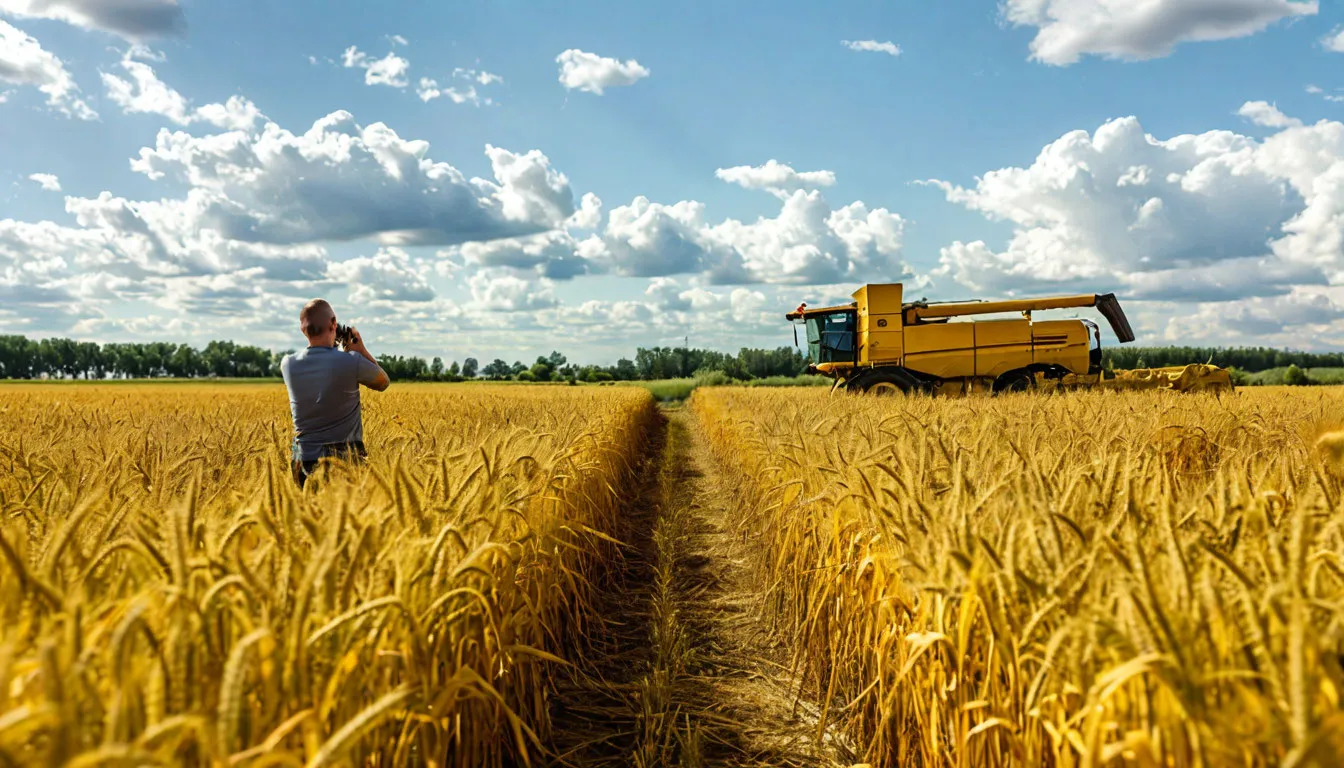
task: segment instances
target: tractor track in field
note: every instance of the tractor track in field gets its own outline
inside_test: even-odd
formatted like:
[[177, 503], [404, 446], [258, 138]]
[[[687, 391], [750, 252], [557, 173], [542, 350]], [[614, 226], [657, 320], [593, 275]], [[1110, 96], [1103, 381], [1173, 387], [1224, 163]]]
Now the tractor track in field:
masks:
[[816, 708], [798, 698], [798, 684], [789, 667], [786, 650], [773, 643], [755, 567], [754, 537], [735, 513], [734, 494], [719, 475], [691, 413], [680, 406], [666, 407], [640, 495], [631, 503], [619, 537], [626, 543], [625, 557], [603, 587], [598, 603], [605, 627], [595, 632], [584, 659], [563, 679], [552, 707], [555, 750], [550, 766], [609, 766], [705, 768], [763, 766], [820, 768], [849, 765], [854, 760], [830, 733], [818, 734]]

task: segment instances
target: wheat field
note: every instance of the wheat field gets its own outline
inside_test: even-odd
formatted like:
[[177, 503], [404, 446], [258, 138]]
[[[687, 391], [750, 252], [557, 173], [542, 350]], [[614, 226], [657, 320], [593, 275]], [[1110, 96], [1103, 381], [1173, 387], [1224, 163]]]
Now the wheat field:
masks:
[[866, 761], [878, 766], [1201, 766], [1338, 765], [1344, 752], [1344, 669], [1344, 522], [1338, 466], [1316, 454], [1317, 435], [1338, 425], [1344, 402], [1335, 389], [1250, 390], [1222, 398], [1164, 393], [1082, 393], [1050, 397], [1024, 395], [956, 400], [831, 398], [811, 391], [697, 391], [692, 402], [719, 458], [743, 483], [741, 503], [761, 537], [761, 569], [770, 609], [828, 723], [855, 738]]
[[[802, 736], [846, 756], [817, 765], [920, 766], [1331, 766], [1344, 754], [1344, 435], [1344, 389], [1264, 387], [1227, 396], [1089, 392], [955, 399], [835, 397], [820, 389], [699, 388], [685, 411], [661, 412], [644, 388], [403, 384], [364, 402], [368, 465], [334, 465], [301, 493], [288, 478], [289, 419], [282, 387], [272, 384], [15, 384], [0, 391], [0, 765], [481, 766], [594, 764], [749, 765], [780, 763], [719, 759], [726, 747], [677, 747], [685, 734], [794, 728], [783, 720], [739, 725], [716, 700], [716, 689], [741, 699], [763, 675], [789, 692]], [[753, 671], [729, 687], [694, 670], [725, 602], [784, 655], [767, 663], [742, 657], [752, 644], [716, 645], [716, 664]], [[687, 514], [734, 539], [726, 557], [696, 552], [704, 537], [664, 541]], [[612, 575], [642, 547], [631, 514], [646, 522], [655, 545], [673, 554], [654, 569]], [[673, 667], [698, 694], [683, 701], [655, 662], [640, 668], [643, 646], [680, 653]], [[603, 714], [569, 735], [573, 710], [631, 706], [620, 733], [601, 734]], [[675, 422], [680, 455], [714, 476], [659, 465], [668, 416]], [[680, 587], [685, 562], [697, 562], [699, 580], [749, 585], [706, 602], [700, 586]], [[629, 681], [583, 678], [630, 666]], [[609, 696], [601, 706], [579, 699], [597, 689]], [[613, 665], [593, 656], [634, 651]]]
[[532, 761], [548, 740], [547, 669], [573, 653], [591, 620], [589, 576], [614, 545], [604, 535], [619, 511], [656, 411], [647, 392], [635, 389], [400, 386], [385, 396], [366, 398], [365, 422], [374, 450], [367, 468], [337, 468], [306, 495], [293, 487], [287, 471], [289, 420], [283, 389], [276, 385], [6, 386], [0, 412], [0, 765], [513, 765]]

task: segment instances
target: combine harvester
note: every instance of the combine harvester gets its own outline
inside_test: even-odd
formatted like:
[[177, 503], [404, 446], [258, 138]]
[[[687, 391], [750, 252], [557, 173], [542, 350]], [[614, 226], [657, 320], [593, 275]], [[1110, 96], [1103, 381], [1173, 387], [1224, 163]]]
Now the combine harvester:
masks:
[[[1121, 343], [1133, 342], [1135, 336], [1114, 294], [1070, 296], [1020, 300], [904, 303], [902, 284], [869, 284], [855, 292], [851, 304], [819, 308], [800, 307], [785, 318], [805, 326], [811, 372], [835, 378], [835, 388], [881, 395], [906, 393], [959, 394], [1065, 389], [1164, 389], [1184, 392], [1233, 390], [1231, 379], [1226, 370], [1210, 365], [1109, 372], [1102, 370], [1101, 334], [1097, 324], [1085, 319], [1033, 321], [1032, 312], [1077, 308], [1097, 308]], [[954, 318], [1020, 312], [1021, 318], [949, 322]]]

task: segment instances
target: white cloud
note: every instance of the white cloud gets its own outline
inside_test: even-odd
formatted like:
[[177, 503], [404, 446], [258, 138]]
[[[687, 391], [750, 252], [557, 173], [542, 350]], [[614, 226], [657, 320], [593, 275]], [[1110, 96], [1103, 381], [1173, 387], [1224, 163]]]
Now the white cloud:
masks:
[[163, 56], [141, 46], [132, 46], [123, 56], [120, 66], [130, 76], [129, 80], [110, 73], [100, 73], [109, 98], [126, 113], [154, 114], [162, 116], [181, 126], [203, 121], [228, 130], [250, 131], [263, 116], [254, 104], [245, 98], [233, 96], [224, 104], [213, 103], [193, 109], [188, 99], [158, 78], [152, 66], [144, 60], [162, 62]]
[[884, 53], [893, 56], [899, 56], [902, 52], [900, 46], [889, 41], [881, 42], [874, 40], [862, 40], [858, 41], [842, 40], [841, 44], [850, 49], [856, 51], [873, 52]]
[[601, 235], [580, 244], [579, 252], [602, 269], [625, 275], [649, 277], [704, 273], [711, 282], [722, 284], [752, 283], [823, 284], [849, 281], [874, 282], [904, 277], [910, 272], [901, 260], [904, 219], [884, 209], [869, 210], [861, 201], [833, 210], [818, 191], [799, 191], [785, 197], [778, 217], [746, 222], [729, 219], [713, 225], [705, 221], [703, 204], [689, 200], [666, 206], [638, 196], [630, 205], [612, 209]]
[[1344, 102], [1344, 95], [1328, 93], [1323, 89], [1315, 85], [1308, 85], [1305, 89], [1307, 93], [1320, 96], [1326, 101], [1336, 103]]
[[110, 73], [100, 73], [109, 97], [127, 113], [145, 113], [161, 115], [180, 125], [185, 125], [192, 121], [187, 99], [159, 79], [151, 66], [136, 57], [158, 60], [154, 54], [142, 48], [132, 47], [123, 57], [120, 66], [131, 76], [131, 82]]
[[1274, 128], [1300, 127], [1303, 123], [1299, 119], [1288, 117], [1275, 106], [1263, 101], [1251, 101], [1242, 105], [1237, 114], [1260, 126]]
[[410, 84], [407, 75], [411, 62], [391, 52], [381, 59], [372, 59], [364, 52], [352, 45], [343, 52], [342, 63], [345, 68], [356, 68], [365, 70], [365, 84], [370, 85], [382, 85], [399, 88], [405, 88]]
[[466, 267], [474, 269], [486, 268], [493, 269], [506, 268], [518, 272], [531, 271], [537, 276], [553, 280], [567, 280], [593, 271], [594, 267], [587, 259], [577, 253], [577, 243], [567, 232], [558, 231], [533, 236], [464, 244], [441, 254]]
[[4, 21], [0, 21], [0, 81], [16, 84], [36, 87], [47, 96], [47, 104], [67, 116], [85, 120], [98, 119], [98, 114], [81, 99], [80, 90], [62, 61], [58, 57], [42, 48], [37, 40]]
[[1173, 314], [1162, 327], [1161, 337], [1164, 342], [1175, 344], [1244, 345], [1248, 336], [1279, 346], [1301, 348], [1303, 338], [1339, 332], [1337, 321], [1344, 317], [1344, 308], [1322, 293], [1307, 291], [1296, 291], [1291, 294], [1271, 297], [1256, 297], [1235, 301], [1197, 304], [1192, 311]]
[[178, 0], [0, 0], [0, 13], [17, 16], [60, 20], [80, 27], [102, 30], [133, 41], [139, 41], [151, 38], [179, 34], [185, 30], [185, 20]]
[[617, 59], [604, 57], [576, 49], [567, 49], [556, 57], [556, 62], [560, 64], [559, 80], [566, 89], [583, 91], [601, 95], [606, 88], [631, 85], [650, 75], [650, 71], [632, 59], [623, 62]]
[[1224, 40], [1252, 35], [1283, 19], [1316, 14], [1319, 8], [1316, 0], [1147, 0], [1004, 0], [1002, 10], [1006, 20], [1015, 25], [1036, 27], [1039, 31], [1030, 46], [1032, 58], [1052, 65], [1064, 66], [1075, 63], [1085, 54], [1125, 60], [1143, 60], [1167, 56], [1182, 42]]
[[832, 186], [836, 180], [835, 174], [830, 170], [798, 172], [791, 167], [772, 159], [760, 166], [740, 166], [716, 169], [715, 174], [718, 179], [750, 189], [767, 190], [782, 196], [798, 190]]
[[1044, 148], [1032, 166], [990, 171], [970, 189], [936, 181], [951, 201], [1015, 226], [1006, 250], [996, 251], [983, 242], [955, 242], [943, 249], [938, 273], [980, 292], [1028, 292], [1069, 288], [1097, 290], [1120, 288], [1141, 299], [1180, 301], [1224, 301], [1284, 295], [1302, 287], [1344, 282], [1344, 123], [1325, 121], [1309, 126], [1253, 108], [1250, 113], [1284, 128], [1262, 141], [1221, 130], [1160, 140], [1147, 135], [1134, 117], [1110, 121], [1092, 135], [1076, 130]]
[[[525, 238], [530, 233], [562, 226], [576, 211], [568, 183], [539, 152], [517, 153], [487, 146], [494, 180], [468, 179], [450, 165], [429, 160], [426, 142], [403, 140], [383, 125], [361, 127], [346, 113], [335, 113], [297, 136], [270, 122], [257, 133], [238, 130], [196, 137], [164, 129], [155, 148], [145, 148], [134, 167], [152, 178], [171, 176], [188, 187], [184, 197], [136, 202], [105, 192], [94, 198], [66, 197], [66, 209], [77, 225], [0, 220], [0, 283], [28, 297], [0, 312], [10, 327], [64, 332], [82, 322], [85, 332], [100, 333], [109, 327], [96, 306], [134, 302], [139, 312], [148, 304], [178, 313], [237, 318], [236, 328], [270, 337], [267, 323], [254, 320], [333, 285], [344, 284], [352, 301], [362, 306], [396, 302], [398, 317], [389, 324], [403, 331], [412, 316], [424, 315], [424, 327], [443, 329], [447, 318], [467, 322], [457, 306], [435, 296], [434, 277], [470, 267], [474, 272], [463, 280], [478, 312], [536, 312], [558, 305], [549, 281], [587, 272], [590, 266], [564, 230]], [[495, 248], [451, 249], [459, 265], [444, 272], [396, 247], [333, 262], [317, 240], [371, 238], [395, 242], [461, 243], [508, 236]], [[93, 316], [62, 310], [81, 301], [91, 302]], [[209, 324], [195, 323], [181, 333], [210, 333]], [[137, 330], [119, 323], [119, 332], [154, 334], [154, 326]]]
[[475, 311], [496, 312], [513, 312], [534, 311], [555, 307], [558, 303], [550, 286], [544, 281], [523, 278], [504, 270], [483, 270], [470, 276], [467, 281], [472, 298], [469, 308]]
[[592, 230], [600, 227], [603, 205], [601, 199], [594, 193], [588, 192], [583, 195], [580, 206], [566, 223], [567, 227]]
[[196, 109], [193, 114], [193, 119], [207, 122], [219, 128], [231, 131], [252, 131], [258, 120], [265, 119], [258, 108], [248, 99], [236, 95], [230, 97], [224, 104], [214, 103], [204, 105]]
[[325, 275], [325, 251], [316, 245], [282, 248], [224, 240], [214, 231], [193, 229], [169, 202], [135, 203], [105, 193], [94, 199], [67, 198], [66, 207], [81, 226], [68, 228], [51, 222], [0, 221], [0, 281], [26, 286], [40, 293], [65, 292], [84, 301], [118, 303], [143, 300], [174, 309], [239, 317], [250, 312], [243, 298], [258, 296], [269, 290], [288, 291]]
[[428, 102], [441, 97], [445, 97], [456, 104], [488, 105], [494, 103], [491, 98], [481, 96], [474, 85], [468, 85], [464, 87], [452, 86], [441, 88], [436, 80], [429, 78], [421, 78], [416, 93], [422, 101]]
[[486, 147], [496, 180], [468, 179], [449, 164], [428, 159], [429, 142], [403, 139], [381, 122], [361, 127], [348, 112], [336, 112], [316, 122], [306, 133], [296, 135], [271, 122], [254, 136], [239, 131], [199, 137], [161, 129], [154, 148], [144, 148], [131, 167], [155, 180], [170, 175], [193, 185], [190, 214], [198, 226], [213, 229], [233, 240], [278, 244], [377, 237], [390, 244], [451, 244], [525, 235], [560, 226], [575, 210], [567, 178], [551, 169], [548, 159], [537, 150], [520, 155], [495, 147]]
[[29, 269], [44, 264], [44, 272], [54, 276], [67, 269], [76, 272], [109, 272], [133, 278], [180, 275], [203, 275], [261, 267], [268, 278], [289, 281], [309, 280], [321, 277], [325, 267], [325, 251], [318, 245], [284, 247], [225, 239], [216, 231], [199, 227], [196, 207], [200, 204], [199, 196], [182, 201], [130, 201], [104, 192], [96, 198], [66, 197], [66, 211], [75, 217], [78, 227], [66, 227], [47, 221], [34, 223], [0, 220], [0, 267], [8, 259]]
[[674, 279], [666, 277], [655, 277], [650, 282], [645, 291], [645, 295], [649, 297], [652, 305], [662, 312], [679, 312], [690, 311], [692, 307], [690, 291], [684, 291], [679, 283]]
[[1322, 45], [1328, 50], [1339, 53], [1344, 53], [1344, 27], [1337, 28], [1321, 40]]
[[62, 191], [61, 185], [59, 179], [56, 175], [44, 173], [33, 173], [26, 178], [38, 184], [45, 191], [58, 192]]
[[390, 302], [426, 302], [435, 299], [435, 292], [426, 279], [430, 268], [415, 263], [407, 252], [400, 248], [380, 248], [373, 256], [363, 256], [329, 264], [326, 275], [331, 279], [349, 286], [349, 300], [356, 304], [365, 304], [377, 301]]
[[453, 72], [453, 80], [462, 81], [467, 85], [441, 87], [437, 80], [430, 78], [421, 78], [416, 93], [422, 101], [428, 102], [444, 96], [456, 104], [470, 103], [475, 106], [494, 104], [492, 97], [483, 96], [478, 92], [477, 84], [483, 87], [503, 82], [503, 78], [492, 73], [470, 69], [456, 68]]
[[486, 86], [503, 82], [504, 80], [502, 76], [487, 71], [463, 68], [455, 68], [453, 72], [453, 78], [471, 81], [483, 86]]

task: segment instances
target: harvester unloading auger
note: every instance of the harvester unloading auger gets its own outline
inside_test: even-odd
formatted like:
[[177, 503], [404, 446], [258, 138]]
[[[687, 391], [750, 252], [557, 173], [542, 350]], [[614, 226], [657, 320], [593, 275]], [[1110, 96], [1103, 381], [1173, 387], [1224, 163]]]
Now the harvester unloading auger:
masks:
[[[851, 304], [819, 308], [800, 307], [785, 317], [806, 327], [810, 371], [831, 377], [845, 390], [881, 394], [912, 393], [948, 394], [993, 393], [1042, 389], [1166, 389], [1176, 391], [1229, 391], [1234, 388], [1227, 371], [1210, 365], [1109, 372], [1103, 370], [1100, 328], [1087, 319], [1033, 321], [1032, 312], [1074, 308], [1097, 308], [1121, 343], [1133, 342], [1134, 334], [1114, 293], [1017, 300], [933, 303], [904, 301], [902, 284], [869, 284], [855, 292]], [[1018, 312], [1022, 318], [949, 322], [952, 318]]]

